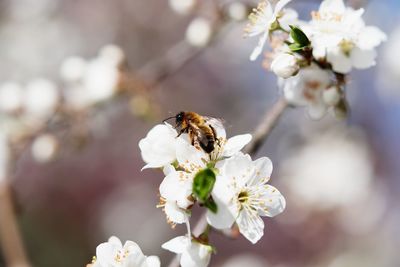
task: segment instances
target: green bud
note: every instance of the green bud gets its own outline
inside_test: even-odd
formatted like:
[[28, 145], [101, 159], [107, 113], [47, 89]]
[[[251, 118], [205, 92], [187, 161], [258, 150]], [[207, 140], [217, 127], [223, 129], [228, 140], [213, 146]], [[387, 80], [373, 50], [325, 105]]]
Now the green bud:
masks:
[[193, 192], [196, 197], [202, 202], [206, 204], [206, 202], [210, 195], [216, 180], [216, 176], [213, 170], [209, 168], [207, 168], [200, 171], [195, 175], [193, 183]]

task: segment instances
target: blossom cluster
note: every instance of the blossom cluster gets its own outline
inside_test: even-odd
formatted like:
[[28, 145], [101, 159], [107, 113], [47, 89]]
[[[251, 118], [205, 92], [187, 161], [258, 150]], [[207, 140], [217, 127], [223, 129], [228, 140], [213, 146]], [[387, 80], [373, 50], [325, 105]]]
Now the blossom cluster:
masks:
[[155, 168], [162, 169], [165, 176], [159, 187], [160, 202], [158, 206], [163, 208], [168, 222], [174, 227], [178, 224], [186, 223], [189, 234], [177, 237], [163, 244], [162, 248], [180, 255], [180, 263], [182, 267], [201, 266], [207, 266], [214, 250], [208, 239], [208, 226], [201, 235], [196, 236], [192, 233], [189, 223], [193, 207], [197, 204], [204, 208], [208, 225], [217, 230], [224, 230], [236, 227], [242, 235], [254, 244], [264, 235], [264, 223], [261, 217], [265, 216], [272, 217], [282, 212], [285, 208], [286, 203], [284, 198], [276, 188], [268, 184], [272, 171], [272, 162], [266, 156], [253, 161], [250, 155], [242, 153], [241, 149], [253, 139], [250, 133], [227, 138], [225, 129], [219, 119], [204, 117], [206, 126], [213, 130], [215, 140], [213, 149], [207, 152], [199, 143], [197, 139], [201, 134], [193, 136], [189, 130], [178, 126], [174, 127], [167, 123], [157, 125], [150, 130], [145, 138], [139, 141], [139, 145], [143, 159], [146, 163], [143, 169]]
[[346, 115], [347, 109], [347, 103], [345, 96], [346, 75], [354, 68], [359, 69], [366, 69], [376, 64], [376, 48], [386, 39], [386, 35], [378, 28], [374, 26], [367, 26], [362, 18], [365, 9], [355, 9], [345, 6], [343, 0], [323, 0], [318, 11], [312, 11], [310, 21], [299, 20], [296, 10], [284, 7], [292, 0], [279, 0], [274, 7], [268, 0], [263, 0], [249, 17], [250, 21], [245, 29], [245, 36], [250, 37], [260, 35], [258, 44], [249, 58], [254, 61], [262, 52], [265, 44], [268, 39], [272, 50], [266, 54], [266, 64], [279, 78], [279, 83], [288, 102], [297, 106], [307, 106], [310, 117], [316, 119], [320, 118], [326, 114], [329, 109], [333, 109], [338, 116]]
[[99, 55], [89, 60], [78, 57], [67, 58], [60, 66], [60, 85], [52, 80], [42, 77], [36, 78], [23, 84], [19, 82], [10, 80], [0, 84], [0, 128], [5, 137], [4, 141], [6, 146], [23, 144], [34, 137], [31, 149], [34, 159], [40, 162], [46, 162], [54, 157], [59, 145], [56, 135], [47, 133], [48, 128], [52, 128], [52, 122], [57, 120], [78, 117], [78, 113], [85, 113], [98, 103], [112, 98], [117, 92], [120, 85], [121, 75], [121, 65], [125, 59], [124, 52], [116, 45], [106, 45], [99, 51]]

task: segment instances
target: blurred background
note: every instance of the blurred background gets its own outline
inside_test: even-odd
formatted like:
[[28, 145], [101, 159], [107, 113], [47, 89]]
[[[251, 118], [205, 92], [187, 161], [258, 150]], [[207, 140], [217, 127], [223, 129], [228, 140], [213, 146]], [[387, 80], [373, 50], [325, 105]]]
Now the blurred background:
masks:
[[[251, 62], [247, 58], [258, 40], [241, 38], [249, 8], [255, 5], [256, 1], [190, 0], [67, 0], [0, 0], [0, 139], [1, 179], [9, 181], [18, 221], [24, 243], [33, 266], [44, 267], [60, 267], [83, 266], [90, 262], [97, 245], [113, 235], [138, 242], [146, 255], [159, 255], [164, 267], [174, 255], [162, 250], [160, 245], [171, 238], [185, 232], [185, 226], [170, 228], [161, 209], [155, 207], [158, 202], [158, 188], [163, 176], [158, 170], [139, 171], [144, 164], [137, 144], [154, 125], [181, 110], [188, 110], [223, 119], [229, 136], [252, 132], [263, 114], [280, 96], [274, 75], [262, 68], [262, 60]], [[269, 156], [275, 164], [271, 184], [277, 187], [287, 199], [287, 211], [273, 219], [266, 218], [265, 235], [256, 246], [241, 237], [233, 241], [215, 232], [210, 238], [219, 251], [209, 266], [340, 267], [400, 267], [398, 251], [400, 244], [400, 168], [398, 152], [400, 148], [400, 62], [397, 57], [400, 46], [400, 0], [353, 0], [346, 3], [351, 6], [365, 8], [364, 18], [367, 24], [378, 26], [388, 34], [388, 41], [380, 47], [377, 66], [368, 70], [352, 72], [347, 90], [351, 111], [348, 120], [339, 121], [328, 115], [319, 121], [310, 121], [302, 108], [287, 110], [257, 156]], [[298, 11], [302, 19], [309, 19], [310, 11], [318, 9], [320, 0], [295, 0], [289, 5]], [[4, 255], [0, 255], [0, 266], [5, 266]]]

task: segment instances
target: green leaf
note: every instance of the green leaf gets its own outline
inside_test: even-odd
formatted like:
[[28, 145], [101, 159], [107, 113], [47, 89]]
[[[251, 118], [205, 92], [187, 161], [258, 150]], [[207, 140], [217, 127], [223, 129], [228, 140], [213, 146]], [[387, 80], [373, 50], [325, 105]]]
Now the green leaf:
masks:
[[193, 183], [193, 192], [198, 199], [206, 205], [208, 199], [210, 195], [216, 180], [216, 176], [213, 170], [209, 168], [207, 168], [200, 171], [195, 175]]
[[204, 206], [208, 208], [211, 212], [216, 213], [217, 213], [218, 209], [217, 205], [212, 198], [208, 198], [204, 204]]
[[295, 42], [296, 43], [300, 45], [298, 46], [304, 47], [310, 45], [310, 42], [308, 38], [304, 32], [299, 28], [295, 26], [291, 25], [290, 26], [291, 29], [290, 34], [291, 36]]
[[289, 45], [290, 50], [294, 52], [302, 50], [304, 47], [305, 49], [305, 46], [301, 46], [301, 45], [297, 43], [293, 43]]

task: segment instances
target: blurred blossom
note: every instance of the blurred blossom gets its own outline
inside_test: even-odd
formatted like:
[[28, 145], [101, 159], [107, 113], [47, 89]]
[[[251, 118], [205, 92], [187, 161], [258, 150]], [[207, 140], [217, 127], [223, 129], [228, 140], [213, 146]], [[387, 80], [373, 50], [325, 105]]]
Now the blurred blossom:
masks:
[[25, 91], [24, 102], [24, 107], [25, 115], [29, 117], [41, 119], [45, 118], [52, 114], [55, 110], [59, 100], [59, 94], [56, 85], [51, 81], [44, 79], [35, 79], [27, 84]]
[[169, 0], [169, 4], [172, 10], [179, 14], [187, 14], [191, 12], [195, 6], [197, 2], [196, 0]]
[[87, 66], [87, 62], [82, 58], [78, 57], [69, 57], [64, 60], [60, 68], [60, 75], [63, 80], [70, 82], [75, 82], [81, 80], [84, 75]]
[[126, 57], [123, 52], [118, 46], [112, 45], [107, 45], [100, 50], [98, 56], [88, 61], [85, 60], [79, 57], [72, 57], [65, 60], [62, 64], [60, 70], [61, 77], [66, 85], [64, 92], [67, 104], [71, 109], [82, 109], [86, 108], [90, 105], [109, 99], [117, 92], [120, 80], [120, 66]]
[[31, 149], [33, 158], [38, 162], [40, 163], [44, 163], [54, 158], [57, 152], [58, 146], [58, 141], [55, 136], [54, 136], [50, 134], [44, 134], [42, 135], [37, 137], [33, 142]]
[[238, 21], [244, 20], [247, 17], [248, 13], [247, 15], [248, 10], [246, 5], [238, 1], [237, 1], [229, 4], [228, 9], [228, 14], [231, 19]]
[[290, 152], [291, 156], [286, 159], [280, 166], [286, 182], [289, 188], [296, 197], [301, 200], [303, 204], [309, 205], [319, 209], [329, 209], [338, 206], [345, 206], [358, 201], [367, 195], [373, 193], [370, 183], [372, 179], [373, 171], [373, 165], [366, 142], [362, 134], [355, 130], [340, 129], [331, 129], [325, 133], [315, 132], [309, 132], [304, 144], [300, 148], [294, 149]]
[[23, 93], [22, 87], [17, 83], [13, 82], [6, 82], [0, 86], [0, 111], [8, 113], [16, 112], [20, 109], [22, 105]]
[[254, 255], [250, 254], [239, 254], [241, 255], [236, 255], [230, 258], [221, 265], [219, 266], [222, 267], [241, 267], [245, 266], [252, 267], [266, 267], [270, 266], [264, 259], [259, 256], [255, 254]]
[[210, 40], [212, 33], [212, 26], [210, 21], [204, 18], [199, 17], [194, 19], [190, 22], [190, 23], [186, 31], [186, 39], [191, 45], [199, 47], [205, 46]]
[[0, 133], [0, 182], [5, 179], [6, 179], [7, 173], [8, 164], [9, 158], [10, 154], [9, 156], [10, 151], [9, 150], [9, 146], [7, 138], [4, 132], [2, 130]]

